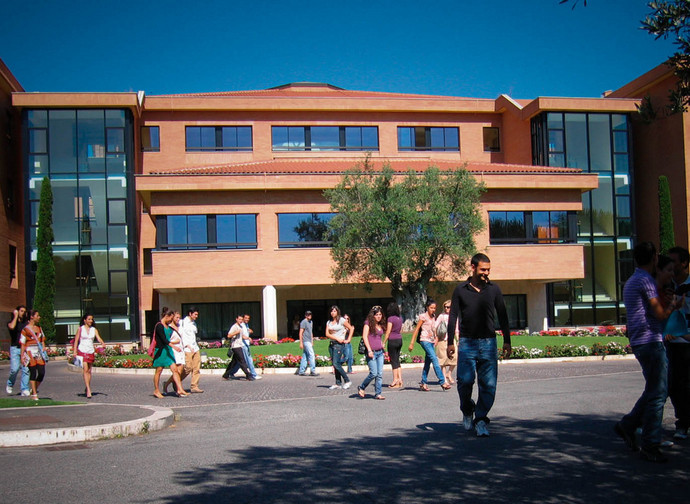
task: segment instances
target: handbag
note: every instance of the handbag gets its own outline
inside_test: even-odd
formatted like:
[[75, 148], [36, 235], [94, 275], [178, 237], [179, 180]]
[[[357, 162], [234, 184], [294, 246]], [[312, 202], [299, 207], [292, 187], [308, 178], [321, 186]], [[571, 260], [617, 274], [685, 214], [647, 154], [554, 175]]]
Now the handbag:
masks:
[[358, 348], [358, 353], [362, 355], [366, 355], [367, 353], [367, 349], [364, 340], [363, 336], [360, 340]]
[[156, 340], [155, 336], [156, 332], [156, 328], [160, 323], [161, 322], [157, 323], [152, 334], [151, 342], [147, 350], [149, 357], [153, 358], [155, 353], [156, 347]]

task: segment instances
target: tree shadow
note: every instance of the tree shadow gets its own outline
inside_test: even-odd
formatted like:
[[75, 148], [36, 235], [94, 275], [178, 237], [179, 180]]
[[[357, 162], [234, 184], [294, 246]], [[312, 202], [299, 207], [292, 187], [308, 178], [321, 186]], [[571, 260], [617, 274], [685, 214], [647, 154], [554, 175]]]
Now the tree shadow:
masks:
[[500, 416], [490, 425], [492, 437], [478, 438], [455, 423], [427, 423], [391, 435], [338, 439], [313, 446], [260, 446], [229, 452], [227, 462], [173, 474], [173, 481], [180, 484], [172, 495], [155, 500], [172, 503], [232, 502], [291, 503], [427, 503], [455, 502], [466, 499], [476, 502], [618, 503], [687, 502], [687, 475], [690, 468], [689, 446], [676, 446], [668, 451], [671, 461], [667, 464], [655, 464], [641, 460], [638, 455], [629, 451], [613, 432], [614, 417], [564, 414], [542, 420], [519, 420]]

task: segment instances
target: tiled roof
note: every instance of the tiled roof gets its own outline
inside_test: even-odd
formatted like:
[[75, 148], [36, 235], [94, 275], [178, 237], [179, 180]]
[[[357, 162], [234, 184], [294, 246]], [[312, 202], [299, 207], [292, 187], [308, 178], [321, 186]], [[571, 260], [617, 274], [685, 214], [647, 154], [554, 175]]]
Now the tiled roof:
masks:
[[[353, 167], [359, 162], [355, 159], [334, 159], [314, 158], [310, 159], [300, 158], [298, 159], [277, 159], [266, 161], [230, 164], [196, 166], [154, 171], [148, 174], [153, 175], [241, 175], [264, 174], [339, 174]], [[473, 173], [540, 174], [567, 174], [580, 173], [581, 169], [525, 165], [476, 162], [468, 162], [466, 168]], [[374, 169], [381, 169], [384, 164], [389, 164], [396, 173], [407, 173], [410, 169], [421, 172], [430, 166], [435, 166], [442, 170], [450, 170], [463, 165], [463, 161], [436, 161], [428, 159], [410, 159], [398, 160], [369, 160]]]
[[268, 89], [258, 90], [194, 93], [185, 94], [151, 95], [155, 97], [176, 97], [180, 98], [209, 97], [256, 97], [279, 98], [319, 98], [325, 97], [348, 98], [411, 98], [467, 100], [477, 101], [477, 98], [467, 98], [437, 95], [424, 95], [397, 93], [368, 91], [347, 90], [327, 84], [313, 83], [295, 83]]

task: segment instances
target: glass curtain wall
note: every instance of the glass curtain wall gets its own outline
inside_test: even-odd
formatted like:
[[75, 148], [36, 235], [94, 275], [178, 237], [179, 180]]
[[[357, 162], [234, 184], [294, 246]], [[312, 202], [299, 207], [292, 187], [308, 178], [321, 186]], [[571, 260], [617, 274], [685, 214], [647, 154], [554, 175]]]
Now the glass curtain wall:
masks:
[[55, 238], [53, 249], [56, 277], [55, 307], [57, 342], [62, 343], [73, 337], [83, 313], [93, 313], [100, 333], [105, 341], [129, 341], [137, 338], [137, 267], [134, 238], [133, 154], [132, 115], [126, 110], [94, 109], [27, 110], [24, 117], [27, 212], [29, 216], [27, 260], [32, 264], [27, 273], [27, 295], [29, 305], [33, 297], [37, 258], [36, 237], [41, 185], [44, 177], [50, 178], [53, 194], [53, 227]]
[[625, 308], [622, 302], [622, 286], [633, 271], [631, 253], [633, 239], [632, 204], [632, 184], [629, 117], [623, 114], [548, 112], [535, 117], [532, 121], [533, 164], [579, 168], [598, 175], [599, 187], [583, 195], [583, 209], [577, 215], [577, 241], [584, 245], [585, 278], [553, 283], [548, 286], [549, 323], [557, 326], [625, 323]]

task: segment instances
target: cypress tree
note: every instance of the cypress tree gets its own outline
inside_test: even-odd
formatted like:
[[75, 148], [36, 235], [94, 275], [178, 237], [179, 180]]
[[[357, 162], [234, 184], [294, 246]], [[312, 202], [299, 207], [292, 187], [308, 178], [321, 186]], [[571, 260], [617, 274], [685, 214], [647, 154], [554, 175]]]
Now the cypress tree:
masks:
[[47, 341], [55, 342], [55, 329], [54, 304], [56, 280], [55, 267], [53, 260], [53, 252], [52, 245], [54, 238], [52, 226], [53, 195], [50, 181], [46, 176], [42, 182], [40, 197], [37, 236], [37, 266], [33, 304], [33, 309], [38, 310], [41, 317], [40, 324]]
[[659, 248], [661, 253], [666, 253], [671, 248], [675, 246], [670, 189], [669, 183], [667, 177], [662, 175], [658, 180], [659, 219]]

